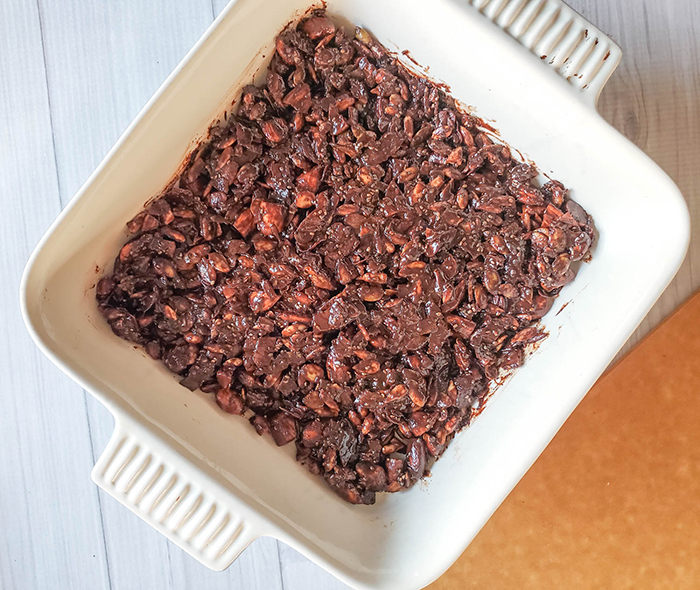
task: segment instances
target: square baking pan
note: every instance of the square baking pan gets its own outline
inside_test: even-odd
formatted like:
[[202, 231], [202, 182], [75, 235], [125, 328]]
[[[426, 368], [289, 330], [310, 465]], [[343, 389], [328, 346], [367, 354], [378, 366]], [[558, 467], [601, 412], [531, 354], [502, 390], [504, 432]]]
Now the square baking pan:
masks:
[[54, 363], [104, 403], [115, 416], [115, 433], [92, 472], [94, 482], [211, 569], [225, 569], [257, 536], [271, 535], [287, 543], [355, 588], [411, 590], [428, 584], [449, 567], [531, 465], [652, 306], [677, 271], [689, 242], [687, 207], [674, 183], [644, 154], [605, 122], [594, 109], [598, 94], [622, 57], [618, 46], [559, 0], [382, 0], [328, 0], [328, 14], [366, 28], [392, 51], [410, 50], [410, 58], [429, 67], [427, 75], [450, 86], [452, 94], [498, 130], [502, 139], [538, 165], [541, 172], [572, 187], [572, 197], [591, 213], [599, 234], [591, 262], [580, 267], [577, 279], [564, 289], [543, 325], [550, 335], [515, 374], [496, 391], [471, 426], [458, 434], [428, 478], [404, 493], [382, 495], [374, 506], [349, 506], [294, 460], [292, 446], [277, 448], [269, 437], [259, 437], [246, 421], [219, 411], [211, 396], [183, 388], [170, 372], [139, 349], [115, 336], [96, 308], [94, 286], [126, 238], [125, 223], [168, 184], [189, 152], [231, 105], [243, 85], [264, 75], [277, 32], [310, 9], [305, 0], [236, 0], [229, 5], [162, 86], [50, 228], [31, 257], [23, 277], [21, 297], [25, 322], [37, 344]]

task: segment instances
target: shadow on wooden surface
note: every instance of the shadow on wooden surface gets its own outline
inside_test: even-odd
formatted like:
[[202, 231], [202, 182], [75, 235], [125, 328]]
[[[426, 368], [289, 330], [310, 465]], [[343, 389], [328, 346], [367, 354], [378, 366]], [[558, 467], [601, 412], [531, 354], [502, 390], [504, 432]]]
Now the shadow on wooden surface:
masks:
[[698, 588], [700, 573], [700, 379], [700, 292], [598, 382], [536, 463], [502, 505], [460, 559], [440, 580], [430, 586], [431, 590], [564, 588], [568, 590], [586, 589], [669, 588], [680, 590]]

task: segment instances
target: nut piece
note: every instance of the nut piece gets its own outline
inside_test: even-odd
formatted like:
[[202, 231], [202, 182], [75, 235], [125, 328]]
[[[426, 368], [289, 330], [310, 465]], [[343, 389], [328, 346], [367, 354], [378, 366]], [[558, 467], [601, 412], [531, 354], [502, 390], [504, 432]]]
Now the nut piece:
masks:
[[279, 412], [272, 416], [269, 421], [271, 434], [277, 445], [282, 446], [287, 444], [296, 438], [296, 420], [284, 412]]
[[217, 404], [226, 412], [231, 414], [242, 415], [245, 410], [245, 405], [241, 396], [229, 389], [222, 389], [217, 390], [216, 397]]

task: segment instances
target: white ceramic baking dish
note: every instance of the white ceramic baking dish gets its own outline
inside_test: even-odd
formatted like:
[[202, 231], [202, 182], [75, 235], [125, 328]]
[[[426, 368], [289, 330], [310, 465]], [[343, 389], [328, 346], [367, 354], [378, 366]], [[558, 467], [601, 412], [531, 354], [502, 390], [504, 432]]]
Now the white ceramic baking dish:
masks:
[[384, 495], [371, 507], [348, 505], [292, 459], [293, 449], [275, 447], [269, 437], [259, 438], [246, 421], [219, 411], [210, 396], [187, 391], [170, 373], [139, 350], [114, 336], [96, 309], [93, 286], [125, 239], [124, 223], [167, 184], [194, 143], [234, 100], [239, 88], [265, 67], [277, 31], [308, 8], [307, 0], [237, 0], [230, 4], [159, 90], [48, 231], [29, 261], [22, 283], [23, 314], [30, 333], [48, 357], [110, 409], [116, 419], [115, 433], [91, 475], [96, 483], [201, 562], [214, 569], [225, 569], [254, 538], [267, 534], [284, 541], [355, 588], [416, 589], [434, 580], [456, 559], [555, 434], [670, 281], [683, 259], [689, 236], [688, 212], [676, 186], [650, 159], [601, 119], [595, 110], [597, 96], [621, 58], [620, 48], [559, 0], [390, 0], [328, 0], [329, 13], [365, 27], [390, 48], [408, 49], [415, 60], [430, 67], [428, 75], [448, 83], [454, 95], [498, 128], [504, 139], [538, 164], [543, 172], [563, 181], [594, 218], [600, 235], [591, 264], [583, 265], [575, 282], [565, 289], [544, 323], [550, 335], [519, 371], [495, 394], [472, 426], [458, 435], [429, 478], [406, 493]]

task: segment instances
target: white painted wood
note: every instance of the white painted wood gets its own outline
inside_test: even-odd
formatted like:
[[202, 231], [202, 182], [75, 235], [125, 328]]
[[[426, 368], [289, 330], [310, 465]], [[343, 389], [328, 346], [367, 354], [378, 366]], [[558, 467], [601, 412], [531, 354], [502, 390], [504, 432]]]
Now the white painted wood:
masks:
[[349, 588], [326, 571], [321, 569], [296, 551], [288, 546], [280, 543], [280, 555], [282, 571], [283, 586], [285, 590], [340, 590]]
[[[257, 540], [226, 573], [214, 573], [204, 568], [94, 486], [89, 479], [90, 468], [109, 438], [113, 423], [107, 411], [54, 368], [31, 343], [19, 318], [17, 293], [21, 269], [39, 237], [167, 75], [226, 4], [226, 0], [83, 1], [3, 0], [0, 4], [0, 203], [0, 343], [2, 407], [0, 414], [0, 589], [70, 588], [158, 589], [217, 588], [307, 590], [345, 587], [293, 550], [271, 539]], [[605, 89], [599, 106], [603, 116], [655, 159], [677, 181], [691, 209], [693, 235], [689, 255], [679, 274], [625, 348], [629, 348], [700, 286], [700, 175], [696, 173], [700, 146], [700, 47], [695, 36], [700, 29], [700, 4], [694, 0], [569, 0], [569, 4], [618, 41], [625, 52], [622, 64]]]
[[[98, 4], [73, 1], [40, 3], [48, 79], [40, 78], [44, 93], [48, 92], [57, 165], [51, 172], [54, 186], [58, 177], [61, 205], [65, 205], [153, 93], [213, 20], [212, 4], [207, 0], [185, 3], [174, 12], [166, 1], [144, 4], [137, 1]], [[109, 578], [91, 587], [132, 588], [190, 588], [195, 584], [210, 588], [281, 588], [278, 543], [270, 539], [257, 541], [226, 573], [215, 573], [196, 562], [107, 495], [100, 492], [101, 506], [81, 513], [84, 518], [97, 518], [99, 546], [106, 557], [104, 570]], [[104, 408], [90, 397], [86, 407], [83, 393], [64, 378], [65, 385], [77, 390], [83, 424], [73, 430], [87, 440], [81, 445], [71, 444], [87, 452], [85, 464], [72, 478], [81, 481], [97, 503], [97, 491], [89, 480], [90, 468], [105, 445], [113, 428], [112, 418]], [[59, 194], [54, 194], [54, 209], [31, 241], [35, 243], [48, 223], [60, 211]], [[15, 257], [19, 269], [29, 253]], [[6, 587], [34, 587], [29, 583]], [[51, 142], [51, 126], [47, 124], [48, 138]], [[63, 523], [57, 510], [56, 521]], [[40, 583], [35, 587], [49, 587]]]
[[[697, 171], [700, 152], [700, 45], [697, 38], [700, 27], [700, 3], [694, 0], [668, 0], [662, 3], [651, 0], [568, 0], [569, 4], [606, 32], [621, 45], [624, 53], [622, 63], [603, 91], [599, 105], [600, 112], [606, 119], [655, 160], [678, 184], [689, 206], [692, 221], [691, 242], [688, 255], [679, 273], [639, 328], [624, 347], [623, 353], [628, 351], [695, 291], [700, 287], [700, 176]], [[662, 228], [657, 239], [664, 239]]]
[[2, 181], [0, 207], [0, 389], [0, 588], [105, 588], [108, 578], [98, 495], [86, 475], [93, 464], [84, 393], [49, 364], [29, 338], [19, 315], [18, 288], [22, 268], [39, 238], [61, 209], [54, 155], [39, 14], [33, 2], [0, 2], [0, 177]]

